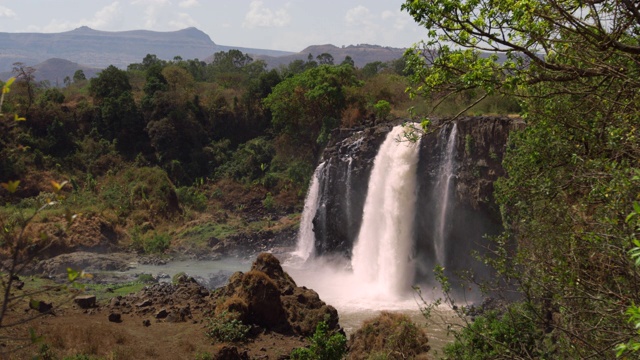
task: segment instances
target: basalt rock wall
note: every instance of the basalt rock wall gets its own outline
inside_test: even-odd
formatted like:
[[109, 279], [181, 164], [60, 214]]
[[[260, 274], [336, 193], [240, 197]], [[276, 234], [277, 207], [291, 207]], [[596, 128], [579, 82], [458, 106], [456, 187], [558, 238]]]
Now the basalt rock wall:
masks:
[[[425, 134], [416, 146], [420, 146], [418, 173], [417, 207], [415, 217], [415, 242], [414, 257], [419, 278], [429, 278], [436, 263], [434, 242], [439, 194], [436, 186], [441, 177], [440, 173], [454, 124], [456, 128], [452, 158], [453, 172], [451, 183], [453, 194], [446, 222], [446, 238], [444, 251], [445, 267], [450, 271], [461, 269], [480, 269], [481, 265], [469, 260], [469, 251], [474, 250], [482, 252], [488, 243], [484, 236], [498, 234], [501, 230], [500, 214], [493, 197], [493, 182], [504, 173], [501, 163], [510, 131], [523, 126], [520, 120], [504, 117], [463, 117], [453, 121], [446, 119], [435, 119], [429, 133]], [[397, 121], [360, 129], [339, 129], [332, 134], [332, 140], [324, 151], [321, 161], [325, 163], [320, 179], [320, 202], [314, 218], [315, 248], [317, 255], [336, 253], [349, 257], [360, 228], [363, 209], [367, 194], [369, 178], [378, 149], [392, 128], [403, 121]]]

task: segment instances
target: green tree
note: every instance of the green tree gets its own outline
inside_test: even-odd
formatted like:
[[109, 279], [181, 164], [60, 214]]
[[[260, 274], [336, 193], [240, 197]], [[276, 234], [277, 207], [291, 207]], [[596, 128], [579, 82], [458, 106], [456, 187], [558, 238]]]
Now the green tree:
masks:
[[271, 112], [273, 117], [272, 122], [275, 129], [281, 136], [285, 136], [297, 146], [312, 150], [312, 156], [316, 156], [328, 139], [329, 132], [338, 125], [343, 111], [348, 104], [347, 88], [359, 85], [352, 66], [346, 65], [334, 66], [326, 65], [320, 65], [286, 79], [273, 88], [273, 92], [264, 100], [265, 105]]
[[327, 53], [322, 53], [316, 57], [316, 61], [317, 60], [319, 65], [334, 65], [334, 58], [331, 54]]
[[89, 89], [94, 98], [98, 110], [94, 125], [100, 134], [108, 140], [117, 140], [117, 147], [119, 151], [129, 155], [137, 154], [148, 143], [148, 139], [144, 131], [145, 123], [136, 105], [127, 73], [112, 66], [99, 73], [96, 78], [91, 79]]
[[73, 82], [75, 83], [79, 83], [86, 80], [86, 77], [84, 71], [81, 69], [79, 69], [75, 71], [73, 77]]
[[615, 344], [625, 343], [636, 334], [624, 317], [625, 310], [640, 299], [638, 271], [625, 254], [632, 246], [630, 239], [634, 230], [624, 221], [640, 188], [633, 178], [639, 172], [640, 146], [638, 141], [640, 120], [639, 71], [640, 55], [638, 3], [626, 1], [600, 1], [596, 2], [537, 0], [477, 1], [440, 0], [436, 1], [405, 1], [402, 7], [420, 24], [429, 30], [428, 39], [406, 54], [415, 84], [411, 93], [429, 97], [454, 95], [463, 92], [473, 95], [470, 107], [487, 96], [498, 94], [520, 97], [526, 129], [513, 133], [504, 162], [508, 176], [496, 183], [496, 197], [501, 207], [506, 231], [496, 242], [499, 257], [488, 260], [503, 274], [515, 280], [538, 330], [536, 353], [548, 358], [612, 358]]

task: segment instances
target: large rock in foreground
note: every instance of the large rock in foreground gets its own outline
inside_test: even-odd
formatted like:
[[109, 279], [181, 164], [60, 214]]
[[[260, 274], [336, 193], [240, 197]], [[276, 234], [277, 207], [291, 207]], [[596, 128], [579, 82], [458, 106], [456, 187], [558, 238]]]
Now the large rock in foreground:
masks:
[[270, 253], [260, 253], [253, 264], [251, 270], [246, 273], [238, 272], [231, 276], [228, 285], [215, 291], [212, 295], [215, 299], [216, 306], [215, 313], [219, 314], [223, 312], [237, 312], [244, 323], [256, 325], [262, 328], [286, 334], [294, 334], [304, 336], [312, 335], [319, 321], [326, 321], [331, 330], [339, 330], [338, 319], [338, 314], [335, 308], [324, 303], [315, 291], [302, 287], [298, 287], [294, 281], [282, 268], [278, 259]]

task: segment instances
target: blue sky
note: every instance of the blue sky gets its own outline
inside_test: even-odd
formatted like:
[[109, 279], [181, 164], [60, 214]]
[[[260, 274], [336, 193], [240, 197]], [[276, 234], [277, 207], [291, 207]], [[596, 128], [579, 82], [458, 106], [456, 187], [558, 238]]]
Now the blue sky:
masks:
[[138, 30], [171, 31], [193, 26], [207, 33], [216, 44], [223, 45], [292, 51], [297, 52], [310, 45], [331, 44], [338, 46], [367, 43], [395, 47], [408, 47], [425, 37], [426, 31], [414, 22], [407, 13], [400, 10], [403, 0], [327, 0], [323, 1], [293, 0], [136, 0], [0, 0], [0, 32], [59, 32], [71, 30], [81, 26], [88, 26], [96, 30], [113, 31]]

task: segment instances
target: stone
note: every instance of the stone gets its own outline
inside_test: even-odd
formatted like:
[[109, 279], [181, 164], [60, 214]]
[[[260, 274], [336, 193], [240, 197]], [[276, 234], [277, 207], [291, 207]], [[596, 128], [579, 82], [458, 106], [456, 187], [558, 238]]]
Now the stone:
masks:
[[147, 307], [152, 305], [152, 301], [150, 299], [146, 299], [141, 302], [135, 305], [138, 307]]
[[29, 303], [29, 307], [34, 310], [36, 310], [41, 313], [46, 313], [50, 312], [53, 308], [53, 304], [42, 301], [35, 300], [31, 300]]
[[163, 308], [155, 314], [155, 318], [158, 319], [163, 319], [167, 317], [169, 313], [168, 313], [166, 309]]
[[108, 320], [111, 322], [119, 323], [122, 322], [122, 315], [119, 313], [115, 312], [111, 312], [108, 316]]
[[92, 308], [96, 306], [96, 296], [94, 295], [81, 295], [76, 297], [75, 296], [74, 301], [79, 307], [83, 309], [87, 309]]

